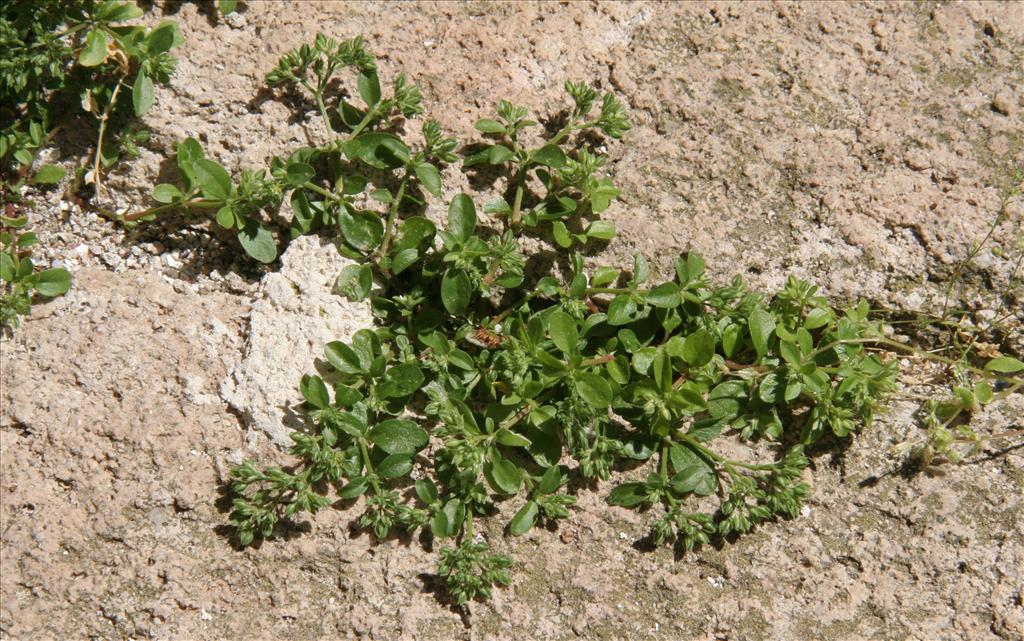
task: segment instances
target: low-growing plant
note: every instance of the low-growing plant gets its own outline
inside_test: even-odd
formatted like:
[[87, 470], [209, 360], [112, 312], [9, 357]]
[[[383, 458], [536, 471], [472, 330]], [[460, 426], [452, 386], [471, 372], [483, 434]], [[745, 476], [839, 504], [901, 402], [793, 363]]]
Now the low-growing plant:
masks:
[[[284, 523], [334, 503], [363, 502], [357, 525], [379, 537], [420, 530], [451, 545], [440, 550], [438, 572], [456, 603], [489, 596], [493, 586], [509, 584], [512, 559], [495, 552], [473, 524], [512, 504], [507, 530], [513, 537], [567, 517], [576, 498], [560, 490], [573, 477], [593, 481], [617, 477], [607, 502], [651, 513], [651, 541], [688, 550], [776, 518], [797, 516], [809, 493], [808, 450], [868, 426], [898, 383], [894, 351], [925, 352], [887, 337], [865, 301], [837, 310], [810, 283], [793, 277], [771, 296], [749, 290], [739, 277], [716, 286], [694, 252], [678, 259], [672, 280], [653, 283], [647, 261], [639, 255], [628, 272], [606, 266], [586, 271], [581, 254], [569, 254], [564, 274], [527, 274], [519, 237], [550, 229], [556, 252], [613, 234], [611, 226], [596, 218], [619, 192], [598, 171], [604, 163], [593, 140], [573, 133], [617, 138], [630, 128], [618, 101], [608, 93], [592, 116], [599, 92], [581, 83], [565, 83], [574, 108], [550, 128], [555, 135], [525, 140], [534, 123], [524, 109], [500, 102], [497, 119], [479, 119], [475, 127], [494, 140], [464, 150], [463, 171], [487, 164], [506, 170], [506, 193], [483, 207], [506, 224], [501, 232], [480, 224], [474, 198], [460, 193], [449, 200], [443, 229], [425, 215], [427, 198], [441, 196], [441, 168], [457, 162], [456, 145], [432, 120], [422, 125], [422, 143], [409, 145], [397, 134], [405, 120], [422, 112], [418, 93], [399, 75], [391, 98], [382, 97], [375, 63], [360, 39], [337, 42], [319, 35], [314, 43], [285, 55], [267, 79], [273, 84], [293, 83], [312, 94], [331, 140], [272, 161], [269, 176], [281, 194], [291, 189], [291, 236], [314, 232], [334, 235], [340, 252], [357, 260], [337, 277], [337, 291], [355, 301], [368, 298], [380, 326], [325, 346], [326, 373], [303, 376], [300, 386], [307, 425], [292, 435], [295, 467], [262, 469], [248, 461], [231, 470], [232, 520], [242, 546], [279, 532]], [[194, 174], [183, 190], [159, 186], [156, 198], [170, 203], [134, 216], [150, 217], [170, 206], [216, 210], [235, 223], [244, 188], [233, 188], [227, 173], [199, 161], [188, 140], [179, 152]], [[1024, 362], [1000, 354], [984, 366], [966, 365], [979, 380], [962, 404], [985, 403], [998, 385], [1018, 389]], [[330, 93], [335, 75], [344, 66], [355, 72], [362, 107]], [[385, 206], [382, 211], [359, 205], [370, 200]], [[746, 457], [730, 454], [745, 443]]]
[[[87, 179], [101, 189], [103, 169], [115, 163], [121, 152], [121, 145], [108, 142], [108, 131], [115, 120], [126, 122], [128, 109], [122, 97], [130, 93], [132, 115], [142, 115], [153, 105], [155, 84], [168, 82], [177, 60], [168, 52], [183, 41], [176, 22], [165, 20], [152, 29], [125, 23], [144, 14], [133, 2], [117, 0], [11, 0], [0, 5], [0, 47], [4, 52], [0, 65], [0, 92], [4, 101], [0, 116], [0, 172], [5, 182], [13, 182], [12, 174], [23, 178], [38, 152], [70, 118], [87, 114], [97, 128], [96, 145]], [[58, 166], [46, 165], [47, 182], [58, 180]], [[128, 144], [139, 138], [135, 134]]]
[[[314, 98], [329, 138], [322, 144], [272, 159], [268, 172], [248, 176], [261, 193], [290, 194], [293, 217], [288, 236], [337, 229], [341, 254], [363, 261], [361, 267], [344, 273], [339, 287], [367, 290], [372, 277], [368, 258], [385, 275], [397, 275], [423, 257], [425, 248], [437, 230], [424, 215], [427, 195], [441, 196], [441, 170], [458, 160], [455, 140], [444, 135], [436, 120], [422, 122], [420, 144], [410, 144], [397, 134], [406, 121], [423, 113], [421, 91], [401, 74], [396, 77], [389, 95], [383, 93], [375, 60], [360, 37], [340, 42], [320, 34], [312, 43], [285, 54], [267, 77], [268, 85], [300, 87]], [[565, 88], [574, 105], [555, 135], [527, 146], [526, 131], [539, 123], [528, 119], [526, 110], [501, 100], [498, 107], [500, 121], [481, 119], [475, 126], [498, 141], [467, 154], [462, 166], [491, 165], [509, 172], [510, 200], [498, 198], [488, 202], [483, 211], [504, 217], [508, 232], [485, 240], [448, 234], [443, 241], [460, 251], [450, 254], [451, 269], [443, 272], [452, 284], [471, 279], [485, 286], [512, 286], [522, 278], [515, 233], [538, 230], [542, 223], [551, 222], [555, 241], [564, 248], [591, 239], [609, 240], [616, 230], [608, 221], [589, 220], [604, 211], [618, 194], [609, 177], [599, 175], [606, 160], [596, 147], [574, 134], [596, 130], [616, 139], [630, 128], [619, 102], [611, 93], [604, 95], [595, 111], [598, 91], [582, 83], [566, 82]], [[185, 186], [157, 185], [153, 199], [165, 204], [122, 217], [127, 222], [146, 220], [173, 209], [217, 211], [217, 222], [226, 227], [237, 226], [242, 247], [252, 258], [269, 263], [278, 255], [270, 228], [254, 216], [258, 208], [273, 212], [281, 202], [279, 198], [256, 201], [245, 196], [245, 172], [233, 202], [227, 190], [231, 180], [226, 170], [209, 160], [202, 160], [211, 170], [194, 185], [184, 168], [192, 165], [194, 142], [177, 154]], [[360, 105], [344, 97], [334, 82], [344, 68], [355, 73]], [[531, 180], [545, 193], [533, 194], [529, 187]], [[241, 214], [231, 203], [248, 203]]]
[[0, 327], [6, 326], [15, 327], [19, 324], [19, 316], [25, 316], [30, 313], [33, 296], [54, 297], [64, 294], [71, 286], [71, 277], [68, 271], [62, 268], [52, 268], [44, 270], [38, 270], [29, 255], [32, 246], [39, 242], [35, 233], [27, 229], [27, 217], [0, 217]]
[[[619, 193], [610, 178], [595, 176], [607, 160], [601, 155], [577, 144], [572, 156], [562, 146], [574, 133], [597, 129], [613, 139], [618, 139], [631, 128], [620, 103], [612, 93], [604, 93], [597, 115], [590, 119], [599, 92], [586, 84], [567, 81], [564, 88], [574, 103], [564, 123], [555, 134], [533, 149], [523, 145], [522, 133], [540, 123], [530, 119], [528, 110], [503, 100], [497, 106], [497, 119], [482, 118], [474, 124], [477, 130], [495, 139], [495, 143], [486, 145], [467, 156], [463, 166], [488, 165], [501, 167], [511, 172], [513, 188], [511, 202], [503, 198], [492, 199], [484, 206], [484, 212], [505, 217], [512, 230], [537, 228], [542, 222], [551, 222], [554, 241], [561, 247], [568, 248], [575, 242], [585, 243], [591, 238], [607, 240], [614, 236], [614, 227], [606, 221], [593, 221], [583, 229], [580, 222], [589, 214], [601, 214]], [[547, 192], [532, 205], [524, 208], [524, 199], [531, 176], [541, 183]], [[570, 225], [578, 228], [576, 233], [570, 233]]]
[[[919, 331], [936, 330], [945, 338], [940, 357], [931, 356], [946, 367], [948, 375], [938, 387], [947, 387], [946, 398], [923, 398], [922, 419], [924, 434], [899, 444], [896, 451], [908, 455], [908, 463], [920, 470], [946, 461], [954, 463], [979, 452], [984, 445], [995, 439], [1017, 437], [1024, 433], [1018, 429], [996, 434], [980, 434], [972, 427], [970, 417], [988, 404], [1018, 392], [1024, 384], [1020, 381], [992, 383], [988, 378], [991, 373], [1018, 377], [1024, 370], [1024, 362], [999, 353], [997, 344], [984, 342], [984, 338], [997, 342], [1010, 336], [1003, 324], [1014, 318], [1015, 312], [1007, 307], [1015, 300], [1019, 303], [1022, 295], [1020, 274], [1024, 260], [1024, 236], [1019, 218], [1013, 221], [1010, 246], [992, 245], [996, 230], [1010, 219], [1009, 204], [1024, 191], [1024, 169], [1017, 168], [1007, 172], [1007, 183], [1002, 186], [999, 205], [991, 224], [980, 239], [971, 242], [963, 259], [957, 263], [945, 289], [941, 311], [938, 315], [919, 314], [910, 321]], [[972, 313], [953, 307], [953, 293], [976, 258], [986, 247], [995, 255], [1009, 259], [1013, 266], [1006, 278], [1008, 286], [997, 291], [991, 315], [977, 323], [971, 321]], [[986, 360], [983, 371], [973, 365]]]

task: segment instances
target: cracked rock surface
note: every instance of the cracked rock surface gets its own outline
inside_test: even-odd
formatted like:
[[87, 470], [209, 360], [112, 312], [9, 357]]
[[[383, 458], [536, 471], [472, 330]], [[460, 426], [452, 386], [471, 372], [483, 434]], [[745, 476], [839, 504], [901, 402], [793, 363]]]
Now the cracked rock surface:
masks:
[[[814, 454], [812, 497], [803, 516], [682, 556], [633, 544], [648, 532], [651, 516], [605, 505], [610, 482], [579, 491], [579, 507], [553, 531], [506, 539], [501, 526], [520, 505], [511, 500], [477, 530], [516, 561], [513, 585], [461, 611], [438, 599], [437, 546], [398, 537], [382, 541], [349, 528], [363, 505], [323, 510], [284, 538], [240, 551], [231, 544], [224, 490], [230, 468], [246, 458], [281, 467], [294, 463], [284, 449], [302, 374], [315, 371], [324, 344], [371, 323], [364, 307], [348, 305], [328, 292], [343, 260], [319, 238], [299, 239], [269, 268], [247, 261], [231, 237], [201, 217], [171, 215], [128, 232], [61, 200], [61, 189], [29, 193], [41, 264], [65, 264], [75, 279], [68, 295], [35, 307], [31, 318], [0, 343], [0, 639], [346, 639], [489, 640], [639, 639], [1024, 640], [1024, 451], [1017, 442], [994, 441], [965, 464], [904, 478], [892, 447], [920, 434], [916, 397], [935, 397], [941, 375], [905, 358], [900, 369], [912, 381], [888, 413], [842, 448]], [[623, 194], [605, 214], [620, 233], [591, 263], [621, 266], [642, 251], [665, 276], [678, 253], [697, 249], [721, 284], [739, 273], [756, 288], [777, 288], [790, 272], [815, 281], [837, 304], [864, 296], [875, 306], [939, 312], [954, 268], [992, 225], [1013, 168], [1024, 167], [1024, 2], [814, 3], [301, 2], [242, 2], [239, 15], [221, 21], [208, 3], [157, 2], [144, 20], [177, 19], [186, 39], [178, 69], [141, 123], [153, 133], [138, 159], [118, 164], [107, 177], [115, 210], [142, 210], [181, 138], [194, 135], [229, 171], [265, 166], [270, 157], [324, 140], [316, 106], [261, 87], [280, 55], [322, 32], [339, 39], [362, 34], [378, 57], [383, 84], [402, 71], [423, 87], [426, 113], [462, 142], [480, 140], [472, 125], [504, 97], [546, 119], [567, 105], [561, 86], [566, 79], [591, 81], [622, 96], [635, 125], [622, 142], [609, 144], [609, 170]], [[1007, 316], [999, 348], [1020, 357], [1024, 350], [1024, 293], [1013, 273], [1024, 203], [1018, 195], [950, 297], [973, 320]], [[976, 414], [973, 425], [984, 434], [1019, 429], [1024, 403], [1019, 393]], [[444, 175], [446, 194], [467, 190], [480, 206], [488, 198], [451, 168]], [[64, 142], [45, 159], [71, 166], [90, 142]], [[432, 205], [426, 215], [443, 219], [445, 203]]]

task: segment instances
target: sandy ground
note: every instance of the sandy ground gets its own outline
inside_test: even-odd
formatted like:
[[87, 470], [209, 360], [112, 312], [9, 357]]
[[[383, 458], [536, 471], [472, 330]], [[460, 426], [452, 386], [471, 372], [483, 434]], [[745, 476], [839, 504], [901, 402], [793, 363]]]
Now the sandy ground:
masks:
[[[171, 221], [128, 234], [49, 196], [31, 213], [51, 259], [74, 270], [76, 287], [66, 296], [44, 305], [2, 347], [0, 637], [7, 639], [574, 639], [1023, 639], [1024, 624], [1024, 450], [1011, 443], [935, 475], [901, 476], [889, 448], [915, 433], [914, 403], [903, 401], [845, 450], [816, 456], [813, 499], [802, 518], [763, 526], [749, 536], [679, 558], [633, 544], [646, 533], [645, 516], [603, 504], [606, 485], [579, 493], [579, 507], [558, 530], [505, 540], [496, 521], [486, 528], [493, 545], [517, 559], [515, 582], [492, 599], [461, 610], [438, 601], [434, 552], [416, 540], [377, 540], [348, 528], [353, 512], [324, 511], [297, 537], [241, 551], [231, 545], [219, 484], [240, 458], [285, 462], [286, 458], [221, 392], [248, 359], [251, 316], [268, 300], [269, 279], [206, 225]], [[956, 264], [992, 222], [1012, 167], [1024, 166], [1024, 3], [804, 4], [490, 3], [385, 4], [248, 2], [242, 13], [223, 21], [204, 5], [158, 3], [146, 19], [178, 19], [188, 44], [170, 87], [160, 89], [145, 124], [155, 135], [139, 161], [124, 164], [108, 179], [121, 206], [143, 207], [178, 139], [190, 134], [230, 168], [255, 167], [323, 135], [314, 110], [295, 116], [292, 105], [262, 90], [262, 78], [283, 52], [323, 32], [341, 39], [362, 33], [378, 56], [385, 81], [402, 70], [423, 87], [428, 114], [464, 141], [475, 140], [471, 124], [503, 97], [549, 115], [561, 108], [564, 79], [588, 79], [623, 96], [636, 125], [622, 143], [610, 146], [611, 170], [624, 195], [606, 214], [622, 231], [598, 262], [617, 265], [639, 250], [664, 269], [678, 253], [696, 248], [722, 281], [735, 272], [766, 288], [779, 285], [790, 271], [815, 280], [837, 301], [865, 296], [877, 305], [934, 311]], [[955, 291], [958, 303], [980, 315], [1022, 305], [1021, 281], [1009, 282], [1010, 259], [986, 248]], [[975, 418], [983, 433], [1018, 426], [1024, 402], [1018, 397]], [[1018, 197], [989, 247], [1008, 246], [1018, 236], [1024, 203]], [[1021, 355], [1020, 312], [998, 340]]]

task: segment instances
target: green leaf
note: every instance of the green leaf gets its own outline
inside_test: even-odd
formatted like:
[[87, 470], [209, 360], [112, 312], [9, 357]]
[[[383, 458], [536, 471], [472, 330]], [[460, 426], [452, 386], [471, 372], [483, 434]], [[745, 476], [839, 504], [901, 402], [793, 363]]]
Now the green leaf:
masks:
[[469, 277], [462, 269], [454, 268], [449, 268], [442, 279], [441, 292], [442, 302], [446, 310], [451, 314], [456, 315], [465, 310], [471, 300], [472, 286]]
[[546, 470], [536, 487], [536, 494], [545, 495], [554, 493], [562, 484], [563, 480], [561, 467], [553, 465]]
[[557, 220], [552, 223], [552, 231], [555, 242], [562, 248], [569, 248], [573, 243], [573, 239], [566, 226], [561, 220]]
[[218, 9], [221, 15], [227, 15], [234, 12], [236, 9], [237, 4], [237, 0], [219, 0], [218, 5]]
[[627, 295], [619, 295], [614, 298], [609, 305], [607, 312], [607, 320], [610, 325], [618, 326], [627, 324], [631, 322], [636, 311], [636, 305], [631, 296]]
[[318, 376], [306, 374], [302, 378], [300, 384], [300, 391], [306, 401], [311, 405], [319, 409], [324, 409], [330, 405], [330, 398], [327, 388], [322, 379]]
[[498, 121], [491, 119], [479, 119], [473, 126], [479, 131], [486, 134], [502, 134], [506, 133], [506, 128]]
[[497, 197], [499, 198], [494, 198], [486, 202], [483, 208], [484, 212], [489, 214], [506, 215], [510, 214], [512, 210], [511, 206], [503, 198]]
[[710, 362], [715, 352], [715, 339], [708, 331], [702, 328], [698, 330], [686, 338], [683, 347], [683, 358], [691, 367], [702, 367]]
[[423, 162], [415, 165], [414, 172], [427, 191], [436, 196], [440, 196], [442, 186], [440, 173], [436, 167], [429, 163]]
[[428, 247], [431, 245], [436, 233], [436, 228], [433, 222], [421, 216], [415, 216], [407, 219], [401, 225], [397, 240], [394, 245], [395, 250], [399, 251], [407, 249], [418, 249], [422, 247]]
[[176, 186], [171, 184], [164, 183], [156, 185], [152, 195], [154, 200], [161, 203], [170, 203], [184, 198], [184, 194]]
[[548, 144], [533, 152], [531, 156], [531, 161], [537, 164], [554, 168], [560, 168], [564, 166], [566, 162], [566, 155], [558, 145], [552, 144]]
[[147, 112], [154, 102], [154, 84], [151, 78], [140, 70], [132, 87], [132, 99], [135, 116], [140, 116]]
[[591, 202], [591, 209], [596, 214], [604, 212], [610, 205], [611, 201], [621, 193], [613, 184], [610, 178], [600, 178], [592, 188], [588, 189], [587, 194]]
[[71, 275], [67, 270], [60, 268], [55, 268], [42, 271], [35, 275], [33, 287], [38, 294], [48, 297], [52, 297], [61, 295], [68, 291], [71, 285]]
[[518, 467], [510, 460], [497, 456], [492, 456], [490, 461], [485, 466], [485, 473], [493, 488], [499, 493], [511, 495], [519, 491], [522, 481], [522, 476]]
[[338, 223], [347, 243], [364, 252], [368, 252], [377, 248], [381, 241], [384, 233], [384, 226], [379, 216], [369, 211], [362, 211], [350, 212], [346, 206], [339, 211], [338, 218]]
[[382, 133], [367, 133], [345, 142], [342, 147], [348, 157], [354, 160], [358, 160], [377, 169], [395, 169], [402, 166], [409, 161], [410, 153], [409, 148], [399, 139], [392, 134]]
[[12, 258], [7, 252], [0, 252], [0, 280], [8, 283], [13, 282], [16, 276], [16, 269]]
[[334, 290], [352, 301], [359, 301], [365, 299], [373, 286], [371, 267], [366, 264], [352, 264], [343, 268], [336, 279]]
[[301, 162], [292, 162], [287, 166], [286, 173], [286, 177], [289, 184], [294, 187], [300, 187], [311, 180], [315, 175], [315, 169], [308, 164]]
[[390, 270], [393, 275], [398, 275], [418, 260], [420, 256], [416, 249], [410, 248], [399, 251], [392, 257]]
[[441, 511], [436, 512], [431, 522], [431, 530], [435, 537], [444, 538], [455, 536], [459, 531], [465, 516], [465, 505], [460, 499], [454, 498], [447, 501]]
[[383, 479], [397, 478], [408, 474], [412, 469], [412, 456], [408, 454], [391, 454], [378, 463], [375, 469], [376, 473]]
[[381, 97], [381, 90], [378, 76], [375, 70], [365, 70], [360, 72], [357, 78], [357, 87], [360, 95], [369, 108], [379, 104]]
[[681, 302], [678, 285], [672, 282], [667, 282], [650, 290], [647, 296], [647, 302], [655, 307], [666, 308], [678, 307]]
[[601, 376], [588, 372], [577, 375], [575, 382], [577, 391], [582, 398], [590, 405], [599, 410], [607, 408], [612, 402], [613, 394], [610, 386]]
[[645, 483], [626, 483], [617, 486], [610, 492], [606, 500], [609, 504], [627, 507], [635, 507], [648, 502], [651, 500], [648, 494], [648, 489]]
[[726, 357], [730, 358], [735, 354], [738, 347], [742, 329], [739, 325], [733, 324], [729, 324], [722, 332], [722, 341], [723, 351]]
[[660, 390], [664, 393], [671, 392], [673, 385], [673, 377], [674, 373], [670, 357], [667, 351], [664, 347], [657, 348], [652, 362], [653, 376], [655, 383]]
[[621, 272], [617, 269], [610, 267], [603, 266], [597, 268], [591, 280], [591, 286], [596, 287], [603, 287], [615, 281]]
[[429, 505], [433, 504], [438, 500], [439, 496], [438, 490], [435, 484], [429, 479], [423, 479], [415, 481], [414, 486], [415, 492], [417, 496], [424, 504]]
[[509, 533], [514, 536], [519, 536], [529, 531], [535, 523], [539, 510], [538, 504], [534, 501], [530, 500], [515, 514], [509, 524]]
[[503, 144], [496, 144], [487, 148], [483, 153], [483, 160], [490, 165], [502, 165], [511, 160], [515, 155], [512, 150]]
[[831, 311], [825, 308], [813, 308], [807, 315], [804, 321], [804, 328], [808, 330], [816, 329], [824, 326], [830, 322], [832, 318], [832, 314]]
[[594, 238], [602, 240], [609, 240], [615, 237], [616, 230], [613, 223], [606, 221], [599, 220], [593, 222], [586, 228], [585, 235], [590, 238]]
[[763, 357], [767, 352], [768, 346], [768, 342], [775, 329], [776, 324], [774, 319], [768, 312], [761, 308], [757, 308], [751, 312], [748, 318], [748, 324], [754, 346], [759, 358]]
[[784, 340], [780, 340], [779, 345], [779, 353], [785, 362], [795, 366], [800, 364], [801, 358], [800, 348], [794, 343]]
[[552, 340], [562, 353], [570, 357], [577, 354], [578, 330], [576, 321], [566, 313], [558, 310], [548, 316], [548, 327], [550, 334]]
[[192, 166], [195, 177], [201, 188], [205, 197], [210, 199], [225, 200], [230, 199], [233, 193], [233, 185], [229, 174], [223, 167], [214, 161], [203, 158], [194, 161]]
[[177, 150], [177, 164], [182, 174], [186, 180], [186, 189], [190, 191], [195, 180], [194, 164], [198, 160], [204, 157], [204, 153], [202, 147], [195, 139], [190, 137], [179, 143]]
[[359, 357], [351, 347], [339, 341], [333, 341], [326, 344], [324, 350], [325, 357], [329, 364], [341, 373], [353, 375], [365, 372]]
[[243, 228], [239, 230], [237, 236], [241, 245], [248, 255], [261, 263], [271, 263], [277, 258], [277, 246], [276, 241], [270, 229], [260, 223], [253, 220], [248, 220]]
[[381, 398], [396, 398], [408, 396], [418, 390], [423, 382], [424, 376], [420, 368], [412, 363], [404, 363], [388, 369], [383, 380], [377, 388]]
[[338, 491], [338, 495], [340, 499], [347, 500], [354, 499], [364, 494], [368, 488], [368, 484], [365, 478], [361, 477], [351, 478], [350, 482]]
[[714, 471], [701, 462], [682, 467], [669, 483], [676, 494], [686, 494], [691, 492], [701, 495], [707, 495], [715, 491], [718, 485]]
[[217, 224], [226, 229], [233, 229], [238, 221], [234, 212], [229, 205], [225, 205], [217, 210], [215, 217]]
[[474, 203], [468, 195], [461, 193], [454, 197], [449, 206], [448, 213], [448, 231], [463, 242], [467, 241], [473, 234], [477, 222], [477, 218]]
[[1024, 371], [1024, 362], [1008, 356], [1000, 356], [991, 360], [986, 364], [985, 369], [987, 371], [1010, 374], [1022, 371]]
[[532, 444], [530, 440], [506, 428], [500, 428], [495, 434], [495, 441], [501, 445], [509, 447], [528, 447]]
[[368, 439], [377, 446], [390, 454], [404, 454], [411, 455], [423, 449], [428, 443], [428, 436], [425, 430], [412, 421], [397, 419], [389, 419], [373, 427], [368, 434]]
[[159, 54], [168, 52], [171, 49], [182, 44], [184, 40], [177, 22], [173, 20], [165, 20], [152, 29], [146, 39], [146, 50], [151, 54]]
[[726, 381], [716, 386], [709, 395], [707, 403], [708, 412], [712, 418], [732, 418], [738, 415], [742, 403], [747, 397], [747, 390], [744, 383], [737, 381]]
[[335, 386], [335, 404], [341, 407], [350, 408], [364, 398], [362, 394], [357, 390], [338, 382]]
[[102, 64], [106, 59], [108, 51], [108, 41], [104, 32], [98, 28], [93, 28], [86, 36], [84, 45], [79, 55], [79, 63], [85, 67], [92, 67]]
[[119, 22], [133, 19], [143, 16], [143, 11], [132, 2], [120, 2], [108, 0], [99, 5], [94, 14], [97, 19], [106, 22]]
[[974, 397], [978, 403], [983, 405], [989, 403], [993, 398], [993, 390], [990, 384], [986, 381], [980, 381], [974, 385]]
[[55, 184], [61, 181], [66, 175], [66, 170], [58, 165], [51, 164], [42, 165], [32, 178], [32, 183], [37, 184]]

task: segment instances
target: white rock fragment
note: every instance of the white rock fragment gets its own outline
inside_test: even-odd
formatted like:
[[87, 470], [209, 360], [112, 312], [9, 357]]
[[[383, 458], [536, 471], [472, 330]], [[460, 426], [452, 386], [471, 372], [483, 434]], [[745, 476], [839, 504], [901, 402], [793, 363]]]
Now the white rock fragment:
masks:
[[323, 358], [324, 344], [335, 340], [348, 341], [357, 330], [373, 326], [368, 302], [352, 303], [332, 293], [334, 281], [341, 269], [353, 262], [340, 256], [331, 244], [322, 245], [316, 237], [301, 237], [293, 241], [282, 257], [280, 271], [264, 276], [250, 314], [249, 333], [244, 359], [221, 385], [221, 397], [243, 415], [251, 428], [264, 431], [279, 445], [290, 444], [288, 433], [301, 421], [293, 409], [302, 399], [297, 387], [303, 374], [315, 372], [314, 361]]

